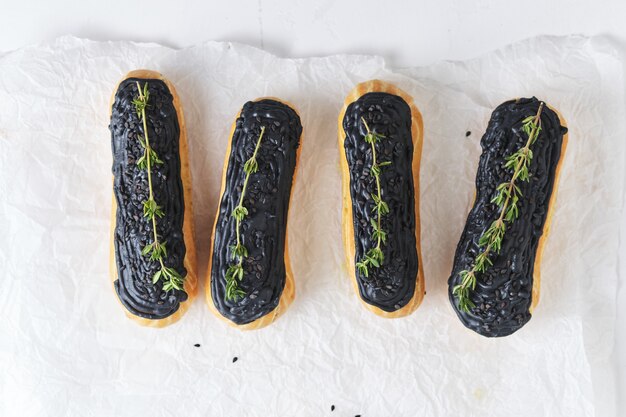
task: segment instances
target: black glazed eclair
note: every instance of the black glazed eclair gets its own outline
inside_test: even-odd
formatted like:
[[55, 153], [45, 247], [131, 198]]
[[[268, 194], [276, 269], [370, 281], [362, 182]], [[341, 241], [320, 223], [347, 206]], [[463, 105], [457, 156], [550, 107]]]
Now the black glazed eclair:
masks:
[[181, 104], [173, 85], [160, 74], [149, 70], [137, 70], [129, 73], [119, 84], [111, 99], [109, 128], [111, 132], [113, 160], [113, 198], [110, 263], [110, 272], [116, 294], [128, 317], [145, 326], [162, 327], [177, 321], [188, 308], [196, 292], [196, 261], [191, 201], [191, 181], [189, 169], [186, 133]]
[[419, 192], [419, 176], [423, 134], [422, 116], [410, 96], [393, 85], [377, 80], [358, 84], [347, 97], [338, 119], [338, 137], [342, 178], [342, 223], [344, 247], [348, 267], [355, 289], [364, 305], [371, 311], [383, 317], [392, 318], [405, 316], [413, 312], [420, 304], [425, 293], [420, 239]]
[[486, 337], [497, 337], [510, 335], [526, 324], [539, 300], [540, 268], [542, 253], [548, 234], [554, 208], [560, 171], [568, 140], [566, 124], [552, 108], [533, 97], [512, 100], [499, 105], [493, 112], [486, 131], [481, 140], [482, 151], [477, 170], [475, 199], [456, 250], [452, 272], [448, 281], [450, 301], [459, 318], [466, 327]]
[[224, 164], [219, 204], [213, 231], [206, 289], [206, 299], [211, 310], [220, 318], [241, 329], [256, 329], [269, 325], [291, 304], [295, 295], [295, 287], [288, 254], [287, 229], [288, 211], [301, 147], [300, 143], [303, 130], [299, 115], [290, 104], [274, 98], [264, 98], [245, 103], [232, 126]]

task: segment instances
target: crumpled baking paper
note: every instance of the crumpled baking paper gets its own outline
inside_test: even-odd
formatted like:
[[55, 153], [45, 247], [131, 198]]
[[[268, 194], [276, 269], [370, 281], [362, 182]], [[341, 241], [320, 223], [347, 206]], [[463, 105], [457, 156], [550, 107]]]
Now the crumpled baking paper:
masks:
[[[89, 41], [66, 36], [51, 42], [0, 55], [0, 265], [0, 416], [210, 416], [331, 415], [354, 416], [615, 416], [614, 376], [610, 357], [614, 339], [618, 233], [624, 184], [623, 160], [626, 134], [622, 59], [607, 39], [575, 37], [531, 39], [467, 62], [444, 62], [428, 67], [391, 71], [380, 57], [342, 56], [305, 59], [282, 59], [245, 45], [210, 42], [180, 51], [152, 44]], [[262, 96], [277, 96], [292, 102], [300, 112], [305, 130], [301, 160], [289, 215], [290, 251], [296, 286], [296, 301], [276, 323], [261, 331], [245, 332], [230, 328], [210, 314], [201, 295], [179, 323], [164, 329], [141, 328], [125, 317], [111, 287], [108, 268], [111, 197], [111, 161], [108, 106], [115, 84], [127, 71], [137, 68], [158, 69], [175, 84], [183, 103], [188, 132], [193, 182], [193, 201], [201, 278], [206, 271], [211, 228], [217, 203], [223, 159], [232, 120], [245, 101]], [[493, 108], [509, 98], [536, 95], [561, 111], [571, 131], [551, 233], [543, 258], [541, 300], [532, 320], [512, 337], [486, 340], [463, 327], [448, 304], [446, 288], [454, 251], [472, 200], [480, 139]], [[381, 319], [362, 308], [347, 276], [340, 236], [340, 177], [335, 123], [345, 95], [356, 83], [373, 78], [390, 80], [413, 96], [425, 119], [425, 137], [421, 174], [421, 225], [427, 294], [421, 307], [407, 319]]]

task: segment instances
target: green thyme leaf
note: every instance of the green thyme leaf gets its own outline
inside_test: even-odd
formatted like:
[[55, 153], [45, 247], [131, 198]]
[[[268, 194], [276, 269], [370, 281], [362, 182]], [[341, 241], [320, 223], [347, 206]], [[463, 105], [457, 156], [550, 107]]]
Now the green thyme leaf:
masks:
[[385, 202], [381, 200], [377, 206], [378, 211], [379, 210], [381, 215], [387, 215], [389, 212], [389, 208], [386, 202]]
[[151, 251], [153, 246], [153, 243], [150, 243], [143, 247], [141, 254], [144, 256], [148, 255]]
[[155, 284], [158, 282], [162, 274], [162, 270], [160, 269], [154, 274], [152, 279], [152, 283]]
[[244, 163], [244, 171], [246, 174], [250, 174], [255, 173], [258, 171], [258, 165], [257, 161], [255, 157], [252, 157]]
[[239, 243], [240, 244], [233, 245], [229, 248], [231, 248], [231, 257], [234, 261], [238, 258], [244, 258], [248, 256], [248, 252], [246, 247], [243, 244]]
[[153, 242], [150, 254], [150, 259], [154, 261], [161, 260], [165, 255], [166, 257], [166, 251], [165, 244], [157, 241], [156, 241], [154, 242]]
[[360, 274], [365, 275], [363, 276], [368, 277], [368, 269], [367, 262], [365, 261], [361, 261], [356, 263], [356, 267]]
[[245, 296], [245, 292], [240, 289], [237, 282], [242, 280], [244, 275], [244, 271], [241, 264], [233, 264], [228, 267], [225, 277], [226, 283], [226, 300], [235, 300], [238, 298]]
[[147, 149], [146, 151], [149, 152], [150, 157], [151, 161], [151, 165], [158, 165], [163, 164], [163, 162], [158, 156], [154, 149], [150, 148], [149, 151]]
[[138, 159], [136, 163], [137, 163], [139, 169], [144, 170], [148, 169], [147, 168], [147, 161], [144, 154]]
[[241, 205], [237, 206], [237, 208], [236, 206], [231, 215], [239, 222], [243, 220], [248, 214], [248, 212], [247, 208]]
[[372, 235], [372, 237], [376, 240], [380, 239], [383, 242], [381, 243], [386, 243], [386, 238], [387, 234], [384, 230], [380, 229], [379, 230], [375, 230]]
[[374, 165], [372, 165], [371, 170], [372, 175], [376, 177], [379, 177], [380, 175], [380, 169], [378, 165], [376, 164]]
[[160, 217], [164, 217], [164, 213], [162, 207], [157, 204], [153, 197], [150, 197], [149, 199], [143, 202], [143, 210], [144, 216], [151, 219], [156, 216]]

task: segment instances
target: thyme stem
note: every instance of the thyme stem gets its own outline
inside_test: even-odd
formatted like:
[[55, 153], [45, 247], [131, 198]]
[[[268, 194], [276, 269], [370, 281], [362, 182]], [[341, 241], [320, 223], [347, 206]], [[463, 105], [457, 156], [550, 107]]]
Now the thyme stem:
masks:
[[[145, 143], [145, 151], [150, 155], [151, 149], [149, 139], [147, 124], [147, 120], [145, 110], [145, 106], [141, 110], [141, 117], [143, 126], [143, 130]], [[154, 200], [153, 188], [152, 181], [151, 164], [152, 162], [150, 157], [146, 158], [147, 168], [147, 172], [149, 192], [149, 199]], [[156, 220], [156, 216], [152, 216], [153, 234], [154, 242], [158, 244], [158, 238]], [[147, 99], [142, 92], [139, 82], [136, 82], [139, 93], [139, 99], [142, 101], [146, 101], [147, 105]], [[164, 266], [162, 260], [163, 259], [159, 259], [162, 267]]]
[[[375, 177], [377, 189], [377, 195], [379, 200], [382, 198], [381, 193], [380, 176], [376, 175]], [[377, 206], [376, 211], [377, 209], [377, 221], [379, 230], [381, 226], [381, 215], [380, 206]], [[376, 153], [374, 143], [372, 142], [371, 146], [373, 158], [373, 165], [377, 165], [376, 157]], [[377, 248], [380, 248], [381, 242], [381, 238], [380, 234], [377, 238]]]
[[386, 232], [381, 228], [382, 216], [389, 213], [389, 208], [386, 202], [382, 198], [382, 190], [380, 178], [381, 168], [391, 164], [391, 161], [379, 163], [377, 157], [375, 144], [385, 137], [380, 134], [371, 131], [364, 117], [360, 117], [367, 132], [363, 140], [370, 144], [372, 155], [372, 165], [370, 169], [371, 174], [374, 176], [376, 185], [376, 194], [372, 196], [375, 206], [376, 220], [371, 221], [374, 231], [372, 235], [372, 240], [376, 242], [376, 246], [370, 249], [360, 261], [356, 263], [356, 267], [359, 272], [367, 278], [369, 275], [369, 267], [380, 267], [384, 261], [384, 255], [380, 246], [386, 241]]
[[155, 202], [152, 178], [152, 164], [162, 164], [163, 162], [152, 148], [150, 144], [147, 124], [146, 109], [148, 106], [149, 97], [148, 82], [144, 84], [143, 91], [140, 84], [137, 80], [138, 97], [133, 100], [138, 117], [142, 120], [143, 130], [143, 141], [140, 137], [140, 141], [144, 149], [144, 153], [137, 163], [140, 169], [146, 169], [147, 173], [149, 193], [149, 199], [143, 202], [144, 217], [150, 218], [152, 225], [153, 239], [152, 243], [146, 245], [142, 250], [142, 255], [149, 256], [151, 260], [159, 262], [160, 268], [152, 277], [152, 283], [155, 284], [162, 278], [164, 279], [163, 290], [168, 291], [175, 289], [183, 291], [183, 278], [174, 268], [168, 267], [164, 263], [163, 258], [167, 253], [165, 242], [160, 242], [157, 230], [157, 225], [156, 218], [164, 215], [162, 208]]
[[225, 296], [226, 300], [231, 300], [244, 297], [246, 293], [238, 286], [238, 281], [242, 280], [244, 275], [243, 264], [243, 259], [248, 256], [248, 251], [241, 241], [241, 231], [240, 233], [241, 222], [248, 214], [248, 210], [243, 204], [251, 174], [256, 173], [258, 168], [257, 156], [266, 127], [262, 125], [260, 134], [257, 140], [253, 154], [244, 164], [244, 171], [246, 174], [238, 204], [233, 210], [231, 216], [235, 218], [236, 222], [236, 246], [231, 246], [232, 256], [233, 260], [237, 260], [236, 264], [231, 264], [226, 272], [226, 292]]
[[[242, 192], [239, 200], [238, 207], [243, 207], [243, 202], [246, 192], [249, 180], [251, 174], [251, 170], [247, 170], [242, 189]], [[265, 126], [261, 126], [261, 132], [257, 141], [251, 160], [255, 160], [265, 131]], [[240, 243], [240, 221], [238, 217], [236, 219], [237, 245], [241, 244]], [[243, 257], [239, 257], [239, 264], [241, 264]], [[245, 171], [245, 164], [244, 169]]]
[[[377, 188], [377, 192], [378, 200], [382, 200], [382, 193], [381, 188], [380, 175], [375, 175], [375, 179]], [[372, 165], [377, 167], [377, 156], [375, 146], [375, 141], [371, 141], [372, 159]], [[381, 226], [381, 206], [377, 205], [376, 209], [377, 213], [377, 220], [378, 230]], [[370, 129], [367, 123], [363, 117], [361, 117], [362, 122], [363, 122], [367, 132], [371, 133]], [[382, 238], [380, 233], [377, 238], [377, 248], [380, 249], [381, 243]]]

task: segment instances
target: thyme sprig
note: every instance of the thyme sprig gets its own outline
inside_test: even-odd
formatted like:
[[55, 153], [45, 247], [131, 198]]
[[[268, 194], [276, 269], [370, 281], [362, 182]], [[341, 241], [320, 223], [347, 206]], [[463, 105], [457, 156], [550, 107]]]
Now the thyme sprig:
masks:
[[372, 230], [371, 239], [375, 246], [368, 250], [362, 259], [356, 263], [356, 267], [359, 273], [367, 277], [369, 276], [369, 267], [379, 268], [384, 263], [384, 255], [381, 246], [386, 243], [387, 233], [383, 229], [381, 225], [381, 218], [389, 213], [389, 208], [387, 203], [383, 200], [380, 177], [382, 167], [390, 165], [391, 161], [378, 162], [375, 144], [379, 142], [386, 137], [376, 132], [371, 131], [365, 119], [361, 117], [367, 133], [364, 137], [365, 142], [370, 144], [372, 153], [372, 165], [369, 172], [374, 176], [376, 184], [376, 194], [371, 194], [374, 204], [372, 212], [376, 214], [376, 218], [371, 219]]
[[243, 279], [244, 274], [243, 263], [243, 259], [248, 256], [248, 251], [241, 241], [240, 227], [242, 222], [248, 214], [248, 210], [243, 204], [250, 176], [258, 171], [258, 166], [257, 155], [265, 130], [265, 126], [261, 126], [261, 131], [252, 156], [244, 163], [244, 171], [246, 175], [244, 181], [238, 204], [232, 211], [231, 216], [235, 218], [236, 222], [236, 244], [230, 247], [232, 260], [237, 262], [230, 265], [226, 272], [225, 278], [226, 280], [226, 293], [225, 295], [227, 300], [235, 300], [239, 298], [243, 298], [246, 294], [239, 286], [239, 282]]
[[152, 224], [153, 236], [153, 241], [145, 246], [141, 252], [143, 256], [149, 256], [150, 261], [158, 261], [160, 265], [160, 269], [153, 275], [152, 280], [154, 285], [161, 279], [165, 280], [162, 287], [164, 291], [169, 291], [175, 289], [183, 291], [183, 279], [179, 273], [173, 268], [166, 266], [163, 259], [167, 256], [166, 241], [160, 242], [157, 230], [157, 218], [164, 217], [164, 212], [161, 206], [155, 201], [154, 196], [152, 178], [152, 166], [163, 164], [163, 162], [151, 146], [148, 134], [146, 112], [146, 108], [149, 107], [149, 96], [148, 83], [145, 81], [143, 91], [140, 85], [137, 81], [138, 95], [132, 102], [138, 115], [143, 125], [143, 138], [139, 137], [139, 140], [144, 150], [143, 154], [137, 161], [138, 168], [147, 171], [149, 194], [148, 199], [143, 202], [143, 211], [144, 217], [148, 218]]
[[529, 181], [529, 167], [532, 161], [533, 153], [530, 147], [535, 143], [542, 128], [540, 116], [544, 106], [541, 101], [536, 115], [525, 118], [522, 122], [522, 129], [528, 138], [524, 146], [511, 155], [505, 158], [505, 168], [513, 171], [510, 181], [499, 184], [496, 190], [496, 194], [491, 201], [499, 207], [500, 213], [498, 217], [480, 237], [478, 244], [482, 251], [477, 255], [471, 268], [460, 272], [461, 282], [453, 288], [453, 295], [458, 298], [459, 308], [468, 313], [475, 305], [470, 297], [477, 284], [477, 274], [485, 272], [493, 263], [489, 256], [493, 253], [499, 254], [508, 224], [512, 223], [519, 215], [518, 201], [523, 196], [516, 180], [525, 182]]

